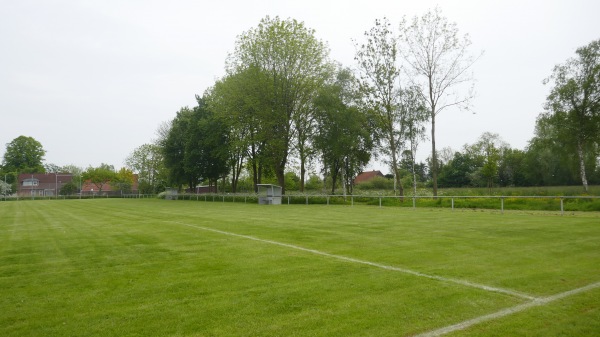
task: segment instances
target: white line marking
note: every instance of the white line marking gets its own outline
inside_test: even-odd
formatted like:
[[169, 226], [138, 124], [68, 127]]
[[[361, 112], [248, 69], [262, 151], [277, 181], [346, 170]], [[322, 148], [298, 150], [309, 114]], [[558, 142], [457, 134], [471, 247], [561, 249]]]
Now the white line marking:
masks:
[[540, 300], [537, 298], [527, 294], [507, 289], [499, 288], [471, 282], [463, 280], [444, 277], [426, 274], [408, 269], [395, 267], [357, 259], [328, 253], [316, 250], [294, 245], [270, 240], [262, 239], [251, 236], [233, 233], [205, 227], [178, 222], [168, 221], [169, 222], [207, 231], [218, 233], [225, 235], [243, 238], [260, 242], [267, 243], [319, 255], [350, 262], [367, 265], [387, 270], [390, 270], [412, 275], [431, 279], [448, 283], [452, 283], [493, 292], [505, 294], [519, 298], [530, 300]]
[[536, 306], [541, 306], [573, 295], [592, 290], [596, 288], [600, 288], [600, 282], [589, 285], [548, 297], [536, 299], [530, 302], [519, 305], [509, 308], [490, 314], [478, 317], [432, 331], [417, 335], [416, 337], [434, 337], [461, 330], [463, 330], [477, 324], [488, 321], [500, 318], [520, 312]]

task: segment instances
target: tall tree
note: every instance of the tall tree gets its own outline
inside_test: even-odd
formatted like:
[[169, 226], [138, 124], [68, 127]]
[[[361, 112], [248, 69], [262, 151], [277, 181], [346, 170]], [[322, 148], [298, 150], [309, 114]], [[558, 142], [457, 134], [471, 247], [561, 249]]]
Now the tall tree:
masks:
[[[528, 184], [539, 186], [549, 186], [576, 185], [581, 183], [581, 178], [579, 170], [578, 155], [575, 146], [572, 141], [568, 141], [572, 135], [564, 135], [568, 132], [558, 124], [551, 114], [543, 113], [538, 116], [536, 124], [534, 137], [530, 140], [526, 149], [525, 164], [525, 173], [527, 178]], [[591, 148], [586, 153], [586, 169], [591, 168], [596, 164], [598, 152]]]
[[[295, 20], [265, 17], [258, 26], [240, 35], [236, 43], [236, 47], [228, 62], [228, 73], [238, 73], [250, 68], [258, 69], [259, 73], [267, 74], [266, 81], [260, 82], [268, 93], [268, 106], [261, 108], [266, 120], [261, 120], [262, 124], [272, 137], [265, 143], [265, 160], [272, 166], [280, 185], [285, 188], [285, 169], [291, 149], [291, 142], [295, 139], [301, 143], [303, 138], [293, 137], [298, 135], [298, 127], [304, 126], [293, 122], [306, 112], [306, 104], [325, 80], [328, 67], [328, 50], [325, 44], [316, 38], [312, 29], [306, 28], [304, 24]], [[305, 154], [299, 153], [301, 161]]]
[[332, 193], [335, 193], [336, 183], [341, 174], [344, 194], [348, 191], [352, 193], [352, 182], [355, 177], [370, 160], [373, 143], [367, 115], [357, 107], [357, 94], [356, 81], [350, 69], [342, 68], [338, 70], [335, 82], [322, 88], [314, 103], [316, 111], [316, 133], [314, 137], [314, 145], [320, 155], [323, 168], [332, 178]]
[[[440, 9], [436, 7], [419, 18], [415, 16], [410, 24], [404, 20], [400, 25], [402, 46], [401, 51], [402, 56], [409, 66], [410, 77], [413, 84], [421, 88], [421, 93], [427, 102], [431, 124], [432, 164], [430, 168], [433, 180], [433, 195], [437, 196], [438, 159], [436, 149], [436, 116], [445, 109], [453, 106], [468, 109], [473, 93], [472, 89], [473, 77], [470, 70], [477, 58], [472, 57], [469, 53], [471, 41], [468, 35], [460, 36], [456, 24], [450, 22], [442, 14]], [[469, 85], [471, 90], [459, 92], [465, 85]]]
[[137, 148], [126, 158], [125, 163], [128, 169], [138, 173], [139, 188], [141, 193], [158, 193], [161, 186], [164, 186], [165, 182], [163, 158], [163, 154], [159, 145], [155, 144], [143, 144]]
[[163, 152], [166, 167], [170, 170], [171, 182], [181, 186], [186, 183], [190, 189], [194, 189], [201, 181], [206, 180], [211, 184], [216, 182], [218, 178], [226, 176], [228, 172], [226, 161], [229, 151], [226, 126], [221, 120], [217, 119], [207, 106], [205, 97], [196, 96], [198, 105], [192, 109], [182, 108], [171, 124], [171, 128], [164, 142]]
[[198, 106], [194, 107], [188, 143], [186, 147], [186, 165], [192, 166], [198, 173], [202, 179], [208, 181], [210, 185], [216, 184], [218, 179], [228, 174], [227, 158], [229, 154], [228, 133], [227, 126], [219, 119], [215, 118], [214, 114], [208, 107], [206, 103], [206, 99], [197, 96]]
[[170, 128], [166, 137], [161, 142], [165, 165], [168, 170], [169, 183], [181, 187], [185, 184], [194, 189], [199, 181], [199, 174], [191, 169], [194, 166], [186, 165], [186, 160], [190, 159], [186, 155], [186, 151], [187, 141], [189, 137], [189, 131], [191, 127], [193, 110], [188, 107], [183, 107], [177, 112], [176, 117], [170, 122]]
[[134, 181], [134, 174], [132, 170], [126, 168], [122, 168], [116, 173], [111, 181], [111, 186], [115, 189], [119, 190], [121, 194], [131, 193]]
[[585, 192], [588, 192], [588, 182], [586, 170], [586, 152], [591, 148], [597, 148], [600, 141], [600, 40], [596, 40], [587, 45], [576, 50], [577, 57], [569, 59], [565, 63], [556, 66], [551, 77], [545, 80], [546, 84], [551, 81], [555, 84], [547, 98], [546, 111], [549, 116], [549, 120], [556, 126], [565, 145], [574, 149], [578, 157], [580, 178]]
[[469, 147], [472, 153], [480, 158], [481, 167], [479, 169], [479, 173], [484, 180], [485, 180], [486, 186], [491, 192], [492, 187], [499, 177], [499, 170], [500, 160], [504, 151], [509, 148], [508, 144], [502, 140], [498, 134], [488, 132], [484, 132], [480, 137], [477, 142]]
[[426, 108], [425, 103], [417, 87], [409, 87], [401, 91], [401, 101], [400, 106], [403, 129], [407, 143], [409, 143], [411, 164], [411, 170], [413, 177], [413, 192], [416, 196], [417, 182], [416, 152], [419, 142], [425, 139], [425, 123], [428, 119], [428, 112]]
[[267, 74], [256, 67], [249, 67], [230, 74], [215, 83], [208, 97], [208, 104], [210, 109], [214, 111], [217, 117], [226, 124], [229, 131], [228, 137], [230, 145], [229, 166], [232, 173], [232, 186], [234, 193], [237, 189], [237, 184], [246, 160], [252, 174], [254, 190], [258, 191], [257, 184], [261, 184], [262, 176], [262, 170], [265, 163], [263, 159], [265, 145], [271, 136], [267, 131], [267, 125], [270, 101], [269, 97], [270, 91], [268, 86], [269, 78]]
[[399, 81], [400, 69], [397, 64], [398, 48], [397, 38], [392, 30], [390, 22], [387, 18], [375, 20], [375, 25], [368, 31], [364, 33], [366, 42], [359, 44], [355, 42], [356, 52], [355, 60], [357, 61], [360, 72], [360, 89], [364, 99], [365, 108], [372, 112], [372, 118], [376, 127], [376, 138], [379, 142], [381, 151], [390, 156], [392, 172], [394, 177], [394, 194], [398, 190], [400, 196], [404, 194], [402, 183], [400, 178], [399, 165], [400, 154], [402, 149], [402, 118], [400, 106], [400, 85]]
[[19, 136], [6, 145], [6, 151], [3, 157], [3, 171], [8, 172], [31, 173], [44, 173], [45, 171], [43, 164], [44, 157], [46, 152], [40, 142], [31, 137]]
[[102, 164], [97, 167], [90, 167], [83, 173], [82, 178], [86, 181], [88, 181], [94, 185], [98, 189], [98, 193], [101, 193], [104, 187], [107, 184], [116, 178], [116, 174], [112, 165]]

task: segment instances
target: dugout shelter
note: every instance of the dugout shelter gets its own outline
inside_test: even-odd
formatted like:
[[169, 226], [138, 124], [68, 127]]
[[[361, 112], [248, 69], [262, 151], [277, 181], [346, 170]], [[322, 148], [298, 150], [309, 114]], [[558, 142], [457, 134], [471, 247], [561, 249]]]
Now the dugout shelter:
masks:
[[258, 203], [266, 205], [277, 205], [281, 204], [282, 196], [282, 187], [280, 186], [269, 184], [258, 184]]

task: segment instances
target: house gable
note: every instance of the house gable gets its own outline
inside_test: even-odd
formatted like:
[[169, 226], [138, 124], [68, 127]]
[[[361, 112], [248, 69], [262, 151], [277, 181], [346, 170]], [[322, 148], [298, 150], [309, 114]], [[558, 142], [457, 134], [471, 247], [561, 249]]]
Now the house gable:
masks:
[[372, 170], [374, 171], [362, 172], [354, 179], [354, 183], [355, 185], [360, 183], [369, 181], [376, 177], [384, 177], [384, 175], [378, 170]]

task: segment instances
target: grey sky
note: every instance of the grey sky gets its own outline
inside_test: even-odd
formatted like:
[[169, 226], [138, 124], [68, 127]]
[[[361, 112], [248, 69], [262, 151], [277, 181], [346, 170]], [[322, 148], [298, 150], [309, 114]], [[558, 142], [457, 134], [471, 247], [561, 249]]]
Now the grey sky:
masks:
[[[450, 147], [458, 151], [465, 143], [473, 143], [485, 131], [497, 133], [514, 148], [523, 149], [533, 134], [535, 120], [550, 89], [541, 82], [551, 74], [553, 66], [573, 56], [575, 49], [600, 37], [600, 2], [589, 0], [552, 1], [507, 0], [501, 1], [419, 1], [381, 0], [359, 1], [348, 0], [260, 1], [196, 1], [188, 0], [150, 1], [85, 1], [1, 0], [0, 10], [0, 157], [5, 152], [5, 144], [22, 134], [39, 140], [47, 151], [46, 162], [59, 165], [96, 166], [103, 162], [121, 168], [126, 156], [139, 146], [152, 140], [160, 123], [172, 119], [179, 107], [195, 105], [194, 94], [200, 94], [224, 74], [224, 63], [228, 53], [234, 50], [236, 36], [253, 27], [266, 15], [295, 18], [315, 30], [318, 38], [328, 43], [332, 58], [347, 66], [355, 67], [353, 39], [361, 39], [363, 32], [371, 27], [375, 19], [386, 15], [395, 26], [404, 16], [411, 18], [439, 5], [444, 15], [458, 24], [460, 32], [469, 34], [473, 42], [472, 52], [486, 51], [474, 68], [477, 97], [472, 103], [476, 114], [447, 110], [438, 117], [437, 148]], [[423, 159], [431, 149], [428, 142], [418, 149]], [[370, 168], [386, 169], [374, 163]]]

